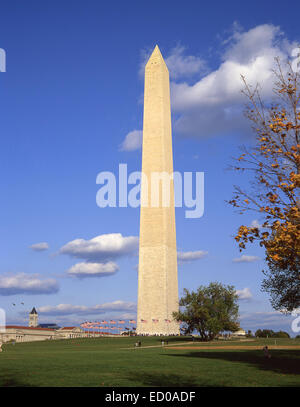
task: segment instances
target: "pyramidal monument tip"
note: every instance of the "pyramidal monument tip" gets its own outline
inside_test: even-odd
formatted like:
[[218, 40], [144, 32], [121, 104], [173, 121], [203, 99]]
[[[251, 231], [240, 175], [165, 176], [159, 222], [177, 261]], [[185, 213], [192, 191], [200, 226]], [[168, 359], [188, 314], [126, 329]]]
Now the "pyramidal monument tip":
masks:
[[148, 66], [149, 63], [155, 62], [157, 64], [159, 62], [166, 66], [167, 67], [163, 57], [159, 48], [157, 44], [152, 52], [152, 53], [147, 62], [146, 66]]

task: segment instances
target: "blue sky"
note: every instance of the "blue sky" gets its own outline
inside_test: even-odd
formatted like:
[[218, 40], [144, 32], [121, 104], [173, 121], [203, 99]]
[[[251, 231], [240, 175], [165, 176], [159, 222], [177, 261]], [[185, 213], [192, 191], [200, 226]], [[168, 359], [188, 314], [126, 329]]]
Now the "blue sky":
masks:
[[[137, 296], [137, 258], [134, 241], [128, 245], [127, 237], [139, 237], [139, 208], [99, 208], [96, 204], [96, 175], [102, 171], [117, 172], [119, 163], [128, 163], [128, 172], [141, 170], [140, 134], [142, 129], [143, 66], [152, 49], [158, 44], [170, 70], [173, 135], [174, 169], [178, 171], [203, 171], [205, 175], [205, 213], [200, 219], [185, 219], [183, 208], [176, 210], [177, 244], [179, 252], [197, 252], [179, 263], [179, 292], [215, 281], [234, 285], [240, 292], [241, 326], [246, 329], [268, 328], [290, 330], [291, 318], [281, 316], [271, 308], [267, 294], [260, 291], [264, 255], [262, 249], [254, 245], [246, 250], [242, 259], [233, 238], [238, 226], [260, 220], [255, 214], [239, 215], [224, 201], [231, 198], [234, 184], [247, 185], [247, 176], [241, 178], [226, 169], [232, 157], [239, 154], [238, 145], [253, 143], [253, 136], [242, 113], [244, 101], [240, 93], [241, 86], [240, 73], [244, 73], [251, 83], [261, 82], [263, 97], [271, 97], [271, 72], [274, 56], [288, 57], [300, 38], [297, 17], [300, 7], [290, 0], [285, 3], [284, 10], [268, 1], [242, 4], [236, 1], [206, 3], [194, 1], [136, 2], [54, 1], [48, 3], [35, 1], [2, 1], [0, 13], [0, 47], [6, 51], [6, 72], [0, 72], [0, 158], [1, 202], [0, 306], [6, 311], [8, 323], [27, 323], [27, 313], [34, 305], [39, 310], [41, 322], [53, 321], [63, 325], [77, 324], [85, 320], [100, 320], [106, 318], [135, 318]], [[92, 260], [76, 249], [63, 252], [62, 247], [76, 239], [84, 239], [80, 244], [89, 245], [91, 239], [101, 235], [100, 241], [113, 233], [121, 235], [114, 238], [119, 244], [113, 255], [105, 260], [112, 263], [111, 267], [94, 266], [98, 276], [90, 277], [86, 264]], [[70, 276], [70, 267], [84, 262], [85, 278]], [[46, 245], [30, 247], [43, 241]]]

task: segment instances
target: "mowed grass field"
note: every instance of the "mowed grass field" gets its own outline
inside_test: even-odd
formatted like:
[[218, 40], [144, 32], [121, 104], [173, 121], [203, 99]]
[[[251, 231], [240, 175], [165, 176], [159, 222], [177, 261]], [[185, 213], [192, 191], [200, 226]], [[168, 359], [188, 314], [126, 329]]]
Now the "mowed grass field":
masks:
[[[3, 344], [3, 351], [0, 355], [0, 386], [61, 386], [120, 387], [124, 386], [139, 387], [157, 387], [170, 386], [174, 387], [199, 386], [300, 386], [300, 339], [276, 339], [276, 349], [272, 349], [275, 345], [275, 339], [263, 339], [248, 341], [217, 341], [210, 343], [194, 341], [190, 338], [168, 338], [168, 345], [161, 347], [161, 338], [155, 337], [102, 338], [77, 339], [10, 344]], [[262, 349], [266, 345], [271, 347], [271, 359], [265, 359]], [[134, 350], [134, 343], [140, 339], [142, 347]]]

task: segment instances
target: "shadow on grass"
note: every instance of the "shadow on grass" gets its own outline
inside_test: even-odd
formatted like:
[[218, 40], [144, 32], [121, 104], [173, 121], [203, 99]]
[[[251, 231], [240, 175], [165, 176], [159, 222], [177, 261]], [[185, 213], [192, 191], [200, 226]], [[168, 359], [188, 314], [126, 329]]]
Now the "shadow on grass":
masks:
[[0, 378], [0, 387], [35, 387], [22, 379], [18, 377], [14, 374], [5, 374], [7, 375], [2, 375]]
[[132, 372], [127, 375], [127, 379], [140, 383], [138, 384], [150, 387], [199, 387], [199, 382], [197, 382], [192, 378], [188, 378], [175, 374], [164, 374], [162, 373], [154, 374], [143, 372]]
[[202, 359], [225, 360], [223, 361], [243, 363], [250, 365], [254, 365], [259, 369], [284, 374], [300, 374], [300, 351], [286, 350], [271, 350], [271, 359], [266, 359], [264, 356], [262, 351], [214, 351], [213, 350], [208, 352], [200, 351], [202, 352], [195, 352], [175, 354], [167, 354], [164, 356], [173, 357], [189, 357]]

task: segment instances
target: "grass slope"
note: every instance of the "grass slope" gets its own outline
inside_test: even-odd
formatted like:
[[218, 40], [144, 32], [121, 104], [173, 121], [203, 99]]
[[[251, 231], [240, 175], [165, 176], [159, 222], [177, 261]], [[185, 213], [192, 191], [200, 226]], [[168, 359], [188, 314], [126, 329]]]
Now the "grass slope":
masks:
[[[271, 349], [272, 359], [266, 360], [262, 350], [238, 350], [214, 349], [214, 345], [245, 345], [254, 346], [275, 345], [274, 339], [263, 339], [246, 342], [218, 341], [208, 344], [212, 349], [207, 349], [208, 343], [192, 342], [191, 338], [169, 338], [169, 345], [175, 349], [160, 346], [160, 338], [143, 337], [139, 338], [103, 338], [79, 339], [10, 344], [3, 345], [3, 351], [0, 355], [0, 386], [100, 386], [109, 387], [132, 386], [136, 387], [149, 386], [170, 386], [174, 387], [195, 386], [300, 386], [300, 349]], [[300, 339], [276, 339], [277, 346], [283, 345], [290, 346], [300, 345]], [[142, 347], [134, 350], [134, 343], [138, 340], [142, 340]], [[179, 349], [179, 345], [184, 342], [193, 349]], [[201, 346], [206, 346], [202, 351]]]

